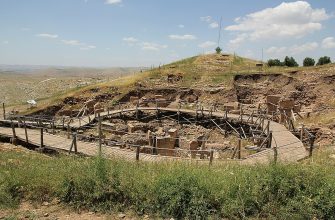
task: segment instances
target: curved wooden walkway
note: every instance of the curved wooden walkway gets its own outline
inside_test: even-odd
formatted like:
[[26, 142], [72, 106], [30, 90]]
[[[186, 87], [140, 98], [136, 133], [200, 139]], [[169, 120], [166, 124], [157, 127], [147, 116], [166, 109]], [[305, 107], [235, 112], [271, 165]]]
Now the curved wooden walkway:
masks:
[[[271, 130], [273, 135], [272, 137], [271, 148], [265, 150], [255, 154], [251, 155], [239, 162], [245, 164], [268, 163], [274, 159], [274, 148], [277, 148], [278, 161], [287, 162], [295, 162], [303, 159], [307, 157], [308, 153], [300, 140], [287, 130], [285, 126], [270, 120], [270, 132]], [[164, 108], [148, 107], [140, 107], [136, 108], [110, 111], [101, 113], [100, 116], [104, 117], [129, 112], [133, 112], [137, 110], [142, 111], [156, 111], [176, 113], [178, 112], [195, 115], [197, 111], [185, 109]], [[62, 137], [46, 133], [44, 136], [44, 147], [57, 150], [69, 150], [72, 140]], [[121, 149], [114, 147], [103, 147], [103, 152], [106, 156], [121, 158], [129, 160], [135, 160], [135, 151]], [[98, 148], [96, 144], [86, 143], [88, 142], [77, 141], [78, 148], [78, 152], [86, 155], [93, 156], [98, 154]], [[169, 157], [145, 154], [141, 154], [140, 160], [147, 161], [182, 160], [182, 158]], [[88, 125], [90, 120], [91, 121], [95, 119], [95, 115], [90, 115], [74, 121], [69, 125], [73, 128], [79, 128]], [[40, 130], [28, 129], [29, 141], [33, 144], [40, 145]], [[12, 137], [12, 128], [0, 127], [0, 135], [10, 137]], [[23, 128], [16, 128], [16, 137], [22, 141], [25, 141], [25, 133]], [[225, 113], [223, 112], [212, 112], [212, 117], [225, 118]], [[238, 119], [239, 115], [228, 114], [228, 119]], [[210, 111], [204, 111], [204, 115], [210, 115]], [[247, 122], [247, 115], [242, 118]], [[213, 162], [217, 161], [221, 160], [214, 160]]]

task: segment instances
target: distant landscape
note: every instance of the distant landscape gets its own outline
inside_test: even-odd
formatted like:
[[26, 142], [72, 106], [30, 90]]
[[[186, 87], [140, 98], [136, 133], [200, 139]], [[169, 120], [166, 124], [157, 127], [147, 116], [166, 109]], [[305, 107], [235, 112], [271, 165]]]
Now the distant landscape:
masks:
[[122, 77], [134, 74], [146, 69], [147, 68], [133, 67], [125, 68], [121, 67], [107, 68], [95, 68], [73, 67], [60, 67], [38, 66], [30, 65], [32, 66], [8, 65], [0, 65], [0, 82], [4, 82], [0, 84], [0, 102], [5, 102], [8, 106], [23, 104], [30, 100], [42, 101], [44, 98], [58, 95], [69, 90], [87, 86], [92, 84], [110, 81]]

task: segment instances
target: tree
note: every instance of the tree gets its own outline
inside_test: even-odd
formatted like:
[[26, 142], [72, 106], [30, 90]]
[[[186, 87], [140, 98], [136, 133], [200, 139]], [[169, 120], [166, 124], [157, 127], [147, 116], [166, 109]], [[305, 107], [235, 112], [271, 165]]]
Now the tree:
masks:
[[322, 57], [320, 57], [318, 61], [317, 65], [323, 65], [331, 63], [331, 61], [330, 57], [326, 56]]
[[270, 61], [269, 59], [267, 63], [269, 67], [276, 66], [282, 66], [282, 64], [280, 60], [278, 59], [270, 59]]
[[299, 66], [298, 64], [293, 57], [290, 57], [286, 56], [284, 60], [284, 65], [288, 67], [295, 67]]
[[303, 62], [303, 66], [307, 67], [310, 66], [314, 66], [315, 64], [315, 60], [313, 58], [307, 57], [306, 57]]
[[223, 51], [222, 50], [219, 46], [215, 49], [217, 54], [219, 54]]

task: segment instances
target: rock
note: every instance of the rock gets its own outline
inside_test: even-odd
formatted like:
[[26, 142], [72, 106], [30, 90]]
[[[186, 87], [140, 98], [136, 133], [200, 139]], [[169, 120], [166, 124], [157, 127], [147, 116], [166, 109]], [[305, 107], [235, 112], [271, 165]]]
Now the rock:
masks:
[[93, 212], [88, 212], [88, 215], [93, 215], [95, 213]]
[[49, 202], [46, 201], [42, 203], [42, 206], [49, 206]]
[[118, 216], [120, 218], [125, 218], [127, 216], [123, 213], [119, 213]]
[[49, 215], [49, 213], [44, 213], [44, 217], [48, 217]]

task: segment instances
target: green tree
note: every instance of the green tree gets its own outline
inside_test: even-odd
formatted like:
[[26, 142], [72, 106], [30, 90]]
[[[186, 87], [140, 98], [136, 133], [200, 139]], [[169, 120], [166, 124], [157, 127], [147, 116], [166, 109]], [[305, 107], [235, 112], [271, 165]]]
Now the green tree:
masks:
[[282, 66], [282, 64], [280, 60], [278, 59], [269, 59], [267, 63], [269, 67], [276, 66]]
[[331, 61], [330, 57], [326, 56], [322, 57], [320, 57], [318, 61], [317, 65], [323, 65], [331, 63]]
[[219, 46], [215, 49], [217, 54], [219, 54], [223, 51], [222, 50]]
[[306, 57], [303, 62], [303, 66], [307, 67], [310, 66], [314, 66], [315, 64], [315, 60], [313, 58], [307, 57]]
[[293, 57], [290, 57], [286, 56], [284, 60], [284, 65], [288, 67], [295, 67], [299, 66], [298, 64]]

